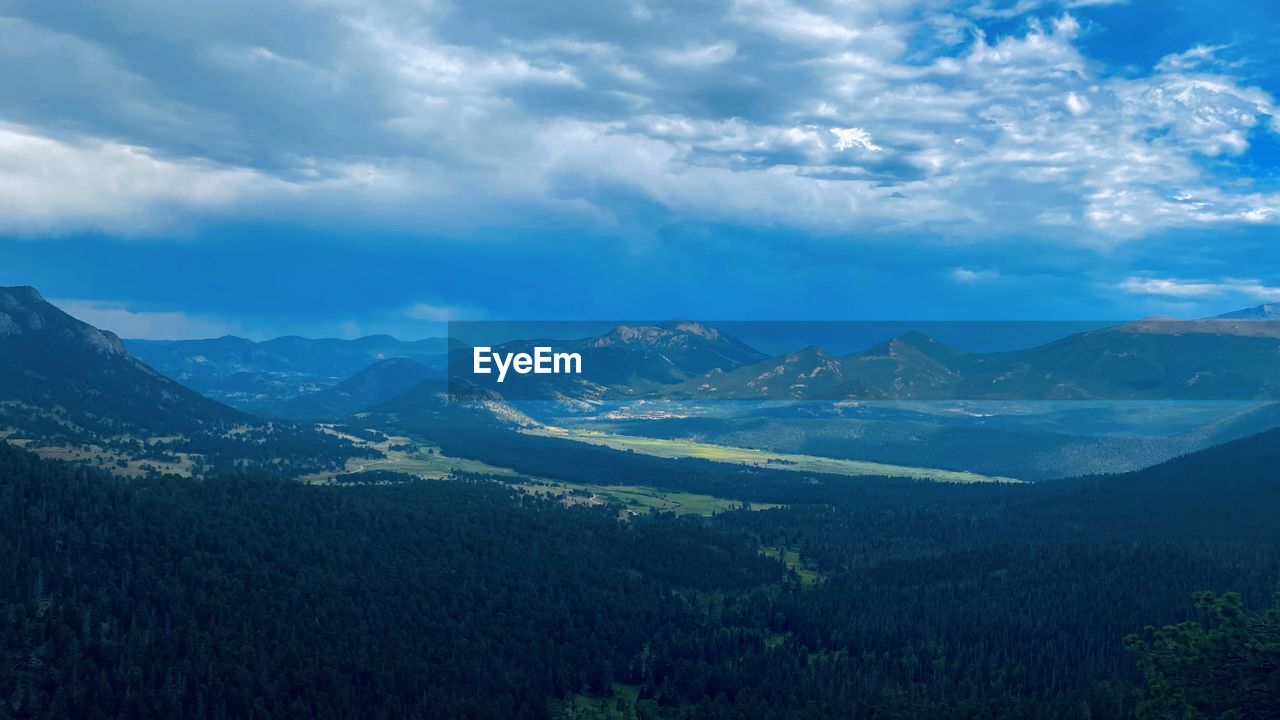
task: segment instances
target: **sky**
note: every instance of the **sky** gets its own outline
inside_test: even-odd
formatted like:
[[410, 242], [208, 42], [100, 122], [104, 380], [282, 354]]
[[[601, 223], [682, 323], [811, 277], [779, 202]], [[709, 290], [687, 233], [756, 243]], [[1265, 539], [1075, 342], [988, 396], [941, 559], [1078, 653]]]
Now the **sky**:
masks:
[[0, 285], [31, 285], [76, 316], [127, 337], [434, 335], [451, 319], [1116, 319], [1155, 315], [1198, 317], [1280, 299], [1280, 4], [1239, 0], [671, 0], [468, 0], [88, 1], [0, 0]]

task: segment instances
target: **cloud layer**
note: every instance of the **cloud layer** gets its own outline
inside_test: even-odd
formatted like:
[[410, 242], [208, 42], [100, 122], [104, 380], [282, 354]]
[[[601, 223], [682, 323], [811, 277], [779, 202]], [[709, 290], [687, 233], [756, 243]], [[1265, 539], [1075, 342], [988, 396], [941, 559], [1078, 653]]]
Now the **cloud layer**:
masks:
[[[504, 0], [175, 4], [161, 14], [149, 2], [113, 1], [0, 5], [0, 231], [30, 235], [92, 229], [118, 233], [162, 233], [200, 217], [334, 219], [395, 227], [476, 228], [550, 217], [606, 228], [626, 228], [637, 202], [675, 219], [761, 223], [856, 235], [922, 234], [967, 240], [1019, 237], [1104, 246], [1172, 229], [1277, 223], [1280, 195], [1253, 182], [1240, 162], [1254, 142], [1279, 130], [1273, 97], [1243, 79], [1215, 46], [1190, 46], [1150, 66], [1118, 71], [1085, 54], [1080, 4], [789, 0], [571, 0], [547, 5]], [[1003, 17], [1013, 30], [993, 35], [984, 22]]]
[[1241, 298], [1246, 301], [1259, 303], [1280, 301], [1280, 287], [1269, 286], [1254, 278], [1225, 278], [1214, 280], [1196, 280], [1150, 277], [1129, 277], [1119, 284], [1120, 289], [1133, 294], [1180, 300], [1198, 300], [1222, 298]]

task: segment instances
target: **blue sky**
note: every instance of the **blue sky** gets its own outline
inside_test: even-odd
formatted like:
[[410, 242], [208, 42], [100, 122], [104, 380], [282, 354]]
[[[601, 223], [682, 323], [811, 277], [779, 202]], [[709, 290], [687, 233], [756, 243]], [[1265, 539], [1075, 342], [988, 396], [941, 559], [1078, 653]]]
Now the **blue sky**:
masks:
[[33, 284], [73, 313], [129, 337], [433, 334], [450, 318], [977, 319], [1098, 319], [1160, 314], [1197, 316], [1280, 299], [1280, 117], [1280, 8], [1264, 2], [784, 0], [573, 0], [544, 4], [498, 0], [440, 1], [0, 2], [0, 284]]

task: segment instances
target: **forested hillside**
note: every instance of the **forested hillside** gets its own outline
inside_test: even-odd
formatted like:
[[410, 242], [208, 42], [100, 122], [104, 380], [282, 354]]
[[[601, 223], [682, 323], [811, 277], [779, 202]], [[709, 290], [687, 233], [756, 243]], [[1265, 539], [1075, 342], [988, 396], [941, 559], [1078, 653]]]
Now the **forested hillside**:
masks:
[[[1230, 471], [1231, 452], [1212, 460], [1213, 476], [1193, 458], [1141, 475], [1063, 483], [1055, 496], [1020, 493], [1031, 488], [951, 487], [928, 483], [873, 481], [848, 487], [850, 502], [796, 503], [778, 510], [729, 512], [707, 519], [642, 516], [623, 522], [614, 506], [569, 507], [483, 480], [319, 487], [263, 480], [122, 480], [37, 459], [9, 446], [0, 451], [0, 717], [187, 717], [760, 718], [1133, 717], [1144, 697], [1142, 673], [1122, 639], [1144, 628], [1193, 618], [1192, 593], [1204, 589], [1240, 591], [1249, 606], [1265, 605], [1280, 579], [1280, 545], [1249, 518], [1280, 508], [1261, 463]], [[1233, 499], [1229, 484], [1240, 476], [1262, 489], [1246, 502], [1213, 506], [1216, 533], [1158, 522], [1116, 527], [1128, 503], [1179, 505], [1187, 518], [1204, 495], [1185, 492], [1195, 484]], [[1266, 437], [1235, 452], [1266, 454]], [[1179, 468], [1200, 474], [1175, 482]], [[1184, 491], [1151, 495], [1166, 484]]]
[[610, 679], [639, 679], [646, 650], [685, 636], [711, 637], [718, 631], [698, 598], [779, 581], [784, 568], [757, 553], [745, 540], [662, 518], [628, 527], [607, 508], [568, 508], [523, 496], [494, 483], [451, 482], [380, 488], [319, 488], [269, 481], [124, 481], [48, 462], [0, 445], [0, 717], [472, 717], [495, 718], [546, 717], [548, 699], [580, 692], [608, 692]]

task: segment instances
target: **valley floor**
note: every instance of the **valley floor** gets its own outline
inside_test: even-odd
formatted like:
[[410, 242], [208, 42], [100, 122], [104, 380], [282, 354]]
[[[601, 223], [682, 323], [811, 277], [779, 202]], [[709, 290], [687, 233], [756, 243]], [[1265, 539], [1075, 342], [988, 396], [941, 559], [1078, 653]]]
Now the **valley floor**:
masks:
[[439, 446], [421, 439], [404, 436], [388, 436], [381, 440], [372, 441], [341, 431], [330, 425], [320, 425], [322, 430], [380, 452], [383, 457], [375, 459], [350, 459], [343, 470], [314, 473], [299, 477], [300, 481], [311, 484], [334, 484], [339, 474], [378, 471], [390, 471], [429, 480], [445, 480], [461, 476], [485, 476], [504, 481], [516, 488], [536, 495], [559, 498], [565, 505], [620, 505], [624, 516], [655, 511], [706, 516], [732, 509], [765, 509], [781, 506], [773, 503], [747, 502], [735, 499], [638, 485], [569, 482], [519, 473], [515, 470], [472, 459], [447, 456]]
[[1022, 482], [1014, 478], [961, 471], [909, 466], [772, 451], [699, 442], [689, 440], [656, 438], [604, 433], [587, 430], [545, 427], [523, 430], [527, 434], [563, 438], [606, 447], [667, 458], [695, 458], [776, 469], [837, 475], [895, 477], [957, 483]]

